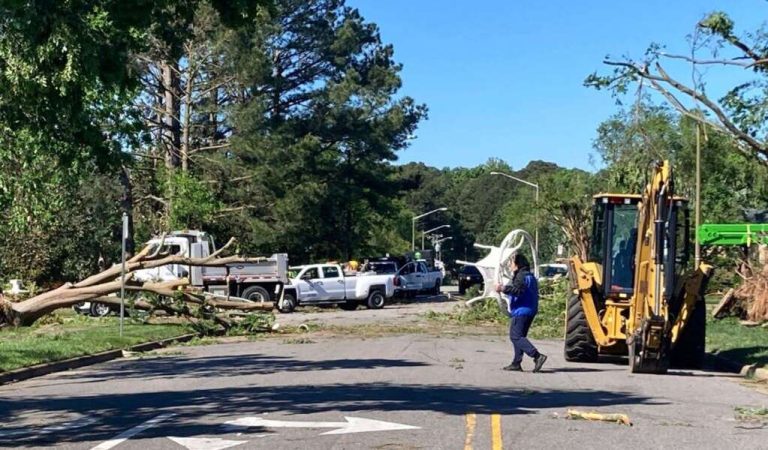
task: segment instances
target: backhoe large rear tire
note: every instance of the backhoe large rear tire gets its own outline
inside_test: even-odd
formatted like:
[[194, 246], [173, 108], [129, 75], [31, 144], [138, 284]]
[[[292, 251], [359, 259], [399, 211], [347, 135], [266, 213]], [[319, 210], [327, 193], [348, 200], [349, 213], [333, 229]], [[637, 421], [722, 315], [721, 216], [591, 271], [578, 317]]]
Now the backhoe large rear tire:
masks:
[[671, 352], [671, 364], [673, 368], [692, 369], [700, 369], [704, 363], [705, 351], [706, 321], [706, 310], [703, 298], [700, 298], [696, 303], [689, 321], [683, 329], [682, 334], [675, 345]]
[[567, 305], [566, 328], [564, 353], [566, 361], [577, 362], [597, 362], [598, 358], [598, 349], [582, 307], [581, 300], [578, 294], [573, 294], [569, 299]]

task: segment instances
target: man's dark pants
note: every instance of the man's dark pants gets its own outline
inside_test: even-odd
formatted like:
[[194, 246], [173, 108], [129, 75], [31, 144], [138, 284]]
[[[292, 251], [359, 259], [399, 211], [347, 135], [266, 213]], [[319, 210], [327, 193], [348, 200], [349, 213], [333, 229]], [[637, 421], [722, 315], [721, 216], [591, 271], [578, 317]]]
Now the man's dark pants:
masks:
[[510, 319], [510, 323], [509, 336], [514, 348], [514, 355], [513, 364], [520, 364], [523, 358], [523, 354], [525, 354], [532, 358], [538, 357], [539, 352], [527, 338], [527, 334], [535, 316], [512, 316]]

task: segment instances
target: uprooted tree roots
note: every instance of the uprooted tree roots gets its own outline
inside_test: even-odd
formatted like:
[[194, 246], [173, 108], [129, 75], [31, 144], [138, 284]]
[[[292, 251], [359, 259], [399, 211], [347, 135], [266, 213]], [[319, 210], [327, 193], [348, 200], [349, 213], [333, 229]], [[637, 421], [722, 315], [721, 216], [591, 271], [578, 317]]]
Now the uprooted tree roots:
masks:
[[[250, 258], [238, 256], [219, 257], [222, 253], [234, 243], [234, 238], [216, 252], [204, 258], [192, 258], [151, 251], [149, 245], [126, 263], [125, 291], [140, 295], [145, 294], [161, 300], [141, 299], [131, 303], [132, 308], [151, 312], [161, 310], [174, 315], [185, 317], [194, 322], [201, 320], [210, 320], [227, 329], [242, 321], [242, 314], [227, 314], [227, 310], [246, 312], [272, 310], [272, 303], [251, 303], [222, 300], [191, 286], [187, 278], [163, 282], [140, 282], [133, 279], [133, 273], [139, 270], [155, 268], [171, 264], [179, 264], [196, 267], [222, 267], [228, 265], [262, 261], [264, 258]], [[0, 326], [29, 326], [42, 317], [58, 309], [67, 308], [84, 301], [96, 301], [107, 304], [120, 305], [119, 297], [109, 296], [121, 290], [121, 269], [118, 265], [110, 268], [76, 283], [70, 283], [20, 302], [13, 302], [0, 298]]]
[[739, 287], [735, 289], [733, 296], [735, 300], [730, 308], [732, 312], [736, 313], [751, 322], [761, 322], [768, 321], [768, 265], [766, 265], [760, 270], [756, 271], [749, 268], [740, 272], [744, 281]]

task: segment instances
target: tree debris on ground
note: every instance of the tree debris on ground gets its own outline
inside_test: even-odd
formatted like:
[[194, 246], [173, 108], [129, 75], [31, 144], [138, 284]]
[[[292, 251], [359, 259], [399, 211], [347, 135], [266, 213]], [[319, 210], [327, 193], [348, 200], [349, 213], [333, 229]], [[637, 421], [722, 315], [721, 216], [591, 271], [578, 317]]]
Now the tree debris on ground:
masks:
[[751, 323], [758, 324], [768, 321], [768, 265], [764, 265], [762, 270], [754, 270], [748, 265], [744, 270], [739, 272], [744, 281], [733, 293], [734, 300], [730, 307], [730, 311], [740, 316], [747, 324]]
[[764, 407], [745, 407], [739, 406], [734, 408], [735, 416], [736, 420], [743, 422], [755, 422], [768, 423], [768, 408]]
[[[264, 258], [250, 258], [237, 255], [222, 257], [223, 253], [236, 241], [232, 238], [227, 244], [209, 256], [201, 258], [194, 258], [154, 251], [149, 245], [125, 263], [125, 291], [138, 298], [131, 301], [130, 308], [151, 312], [160, 311], [187, 319], [194, 325], [227, 329], [237, 326], [242, 326], [250, 330], [267, 330], [271, 328], [275, 316], [229, 314], [233, 311], [247, 312], [272, 311], [272, 302], [244, 302], [223, 300], [192, 286], [188, 278], [162, 282], [140, 282], [133, 279], [133, 274], [137, 271], [175, 264], [197, 267], [223, 267], [228, 265], [256, 262]], [[57, 288], [16, 303], [0, 297], [0, 326], [29, 326], [42, 317], [56, 310], [71, 307], [79, 302], [92, 301], [119, 306], [120, 298], [113, 295], [121, 290], [121, 267], [117, 265], [76, 283], [67, 283]]]
[[632, 426], [632, 423], [626, 414], [614, 413], [581, 412], [583, 411], [568, 409], [566, 418], [576, 420], [601, 421], [612, 422], [629, 426]]

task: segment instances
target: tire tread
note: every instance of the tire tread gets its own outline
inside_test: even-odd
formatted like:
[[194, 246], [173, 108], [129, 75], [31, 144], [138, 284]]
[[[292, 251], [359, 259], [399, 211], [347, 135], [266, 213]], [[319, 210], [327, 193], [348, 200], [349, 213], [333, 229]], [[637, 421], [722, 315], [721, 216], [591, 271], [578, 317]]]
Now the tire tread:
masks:
[[564, 350], [565, 360], [573, 362], [596, 362], [598, 358], [598, 350], [584, 313], [578, 294], [574, 294], [568, 299], [566, 329]]

